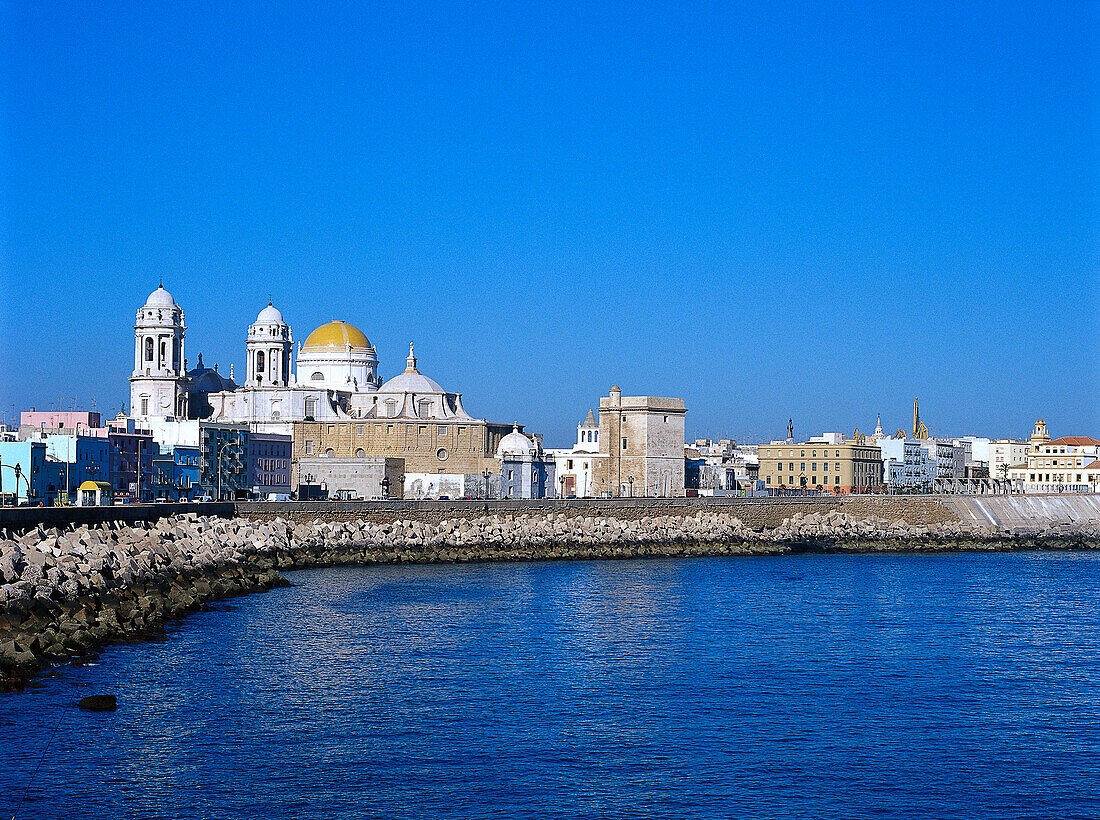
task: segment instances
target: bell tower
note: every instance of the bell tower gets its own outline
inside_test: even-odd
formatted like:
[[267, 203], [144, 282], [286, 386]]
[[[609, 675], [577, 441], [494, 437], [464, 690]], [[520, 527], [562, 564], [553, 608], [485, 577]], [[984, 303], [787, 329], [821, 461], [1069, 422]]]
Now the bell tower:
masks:
[[279, 310], [269, 301], [269, 305], [260, 312], [256, 320], [249, 328], [246, 341], [247, 359], [246, 385], [250, 387], [258, 386], [275, 387], [286, 387], [289, 382], [292, 349], [293, 345], [290, 328], [284, 320]]
[[184, 313], [161, 284], [148, 298], [146, 302], [137, 312], [135, 326], [135, 352], [134, 369], [130, 378], [131, 388], [131, 416], [135, 418], [168, 417], [187, 418], [187, 379], [184, 369], [184, 340], [185, 332]]

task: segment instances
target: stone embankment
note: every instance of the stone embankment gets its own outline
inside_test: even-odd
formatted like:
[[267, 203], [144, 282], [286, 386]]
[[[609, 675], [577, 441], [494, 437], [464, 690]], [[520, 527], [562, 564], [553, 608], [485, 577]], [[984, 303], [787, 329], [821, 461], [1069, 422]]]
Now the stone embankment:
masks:
[[433, 524], [414, 520], [346, 522], [226, 519], [188, 514], [137, 527], [113, 523], [60, 530], [40, 527], [20, 535], [0, 536], [0, 689], [17, 689], [45, 665], [87, 657], [103, 644], [146, 636], [168, 621], [218, 599], [271, 588], [285, 582], [278, 570], [345, 564], [564, 559], [831, 552], [1100, 548], [1100, 521], [1045, 523], [1009, 529], [952, 521], [913, 526], [902, 519], [860, 518], [839, 512], [796, 514], [773, 528], [753, 529], [732, 513], [701, 510], [692, 515], [653, 515], [630, 520], [549, 513], [446, 519]]

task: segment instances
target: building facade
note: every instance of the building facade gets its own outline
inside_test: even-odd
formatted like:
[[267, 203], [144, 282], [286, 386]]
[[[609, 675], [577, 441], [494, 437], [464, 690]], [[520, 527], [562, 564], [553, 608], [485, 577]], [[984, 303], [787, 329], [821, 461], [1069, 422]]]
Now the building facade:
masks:
[[618, 386], [612, 386], [608, 397], [601, 398], [599, 412], [599, 450], [594, 460], [593, 481], [593, 494], [600, 497], [683, 497], [685, 493], [684, 433], [686, 408], [683, 399], [645, 396], [623, 397]]
[[291, 491], [291, 462], [293, 455], [292, 440], [291, 436], [266, 433], [254, 433], [250, 434], [248, 483], [254, 493], [264, 497], [271, 494], [288, 495]]
[[199, 449], [200, 453], [199, 482], [201, 492], [214, 500], [231, 500], [241, 495], [247, 495], [250, 489], [249, 474], [249, 453], [251, 433], [247, 425], [202, 422], [200, 426]]
[[518, 425], [514, 425], [512, 431], [501, 440], [496, 455], [501, 465], [501, 494], [503, 498], [534, 499], [556, 497], [555, 482], [555, 461], [543, 452], [539, 441], [528, 437], [519, 431]]
[[1036, 423], [1028, 448], [1026, 468], [1018, 466], [1010, 469], [1010, 475], [1021, 482], [1025, 493], [1075, 493], [1096, 492], [1100, 483], [1097, 479], [1100, 474], [1100, 440], [1087, 436], [1066, 436], [1051, 440], [1044, 421], [1040, 419]]
[[879, 446], [834, 435], [816, 440], [812, 439], [804, 443], [778, 442], [758, 446], [760, 477], [769, 491], [816, 489], [838, 494], [871, 492], [883, 485], [883, 463]]
[[554, 459], [556, 480], [559, 494], [563, 497], [589, 497], [593, 495], [593, 477], [595, 458], [599, 451], [599, 423], [590, 409], [585, 419], [578, 425], [576, 442], [572, 448], [546, 449], [547, 456]]

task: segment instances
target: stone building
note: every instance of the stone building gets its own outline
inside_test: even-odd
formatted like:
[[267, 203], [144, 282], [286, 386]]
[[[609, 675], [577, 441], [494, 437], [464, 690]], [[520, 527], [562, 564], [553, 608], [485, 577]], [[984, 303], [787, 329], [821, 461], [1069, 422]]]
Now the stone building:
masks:
[[399, 458], [346, 458], [321, 456], [301, 458], [298, 465], [305, 485], [320, 487], [322, 497], [335, 500], [367, 500], [383, 498], [402, 499], [402, 477], [404, 473], [404, 461]]
[[846, 439], [837, 433], [800, 443], [778, 442], [759, 446], [760, 476], [768, 490], [805, 489], [819, 488], [835, 494], [870, 491], [881, 486], [883, 482], [883, 465], [880, 448], [863, 440]]
[[[298, 422], [293, 425], [293, 451], [291, 485], [296, 488], [301, 480], [301, 459], [322, 456], [341, 458], [404, 458], [404, 498], [466, 494], [467, 476], [500, 475], [500, 462], [495, 453], [501, 441], [513, 427], [465, 417], [461, 419], [397, 418], [367, 418], [349, 421], [315, 422]], [[397, 495], [395, 485], [390, 494]]]
[[684, 455], [686, 410], [683, 399], [646, 396], [623, 397], [619, 386], [612, 386], [608, 397], [601, 398], [599, 412], [599, 451], [594, 458], [593, 494], [602, 497], [683, 497], [685, 493], [685, 468]]

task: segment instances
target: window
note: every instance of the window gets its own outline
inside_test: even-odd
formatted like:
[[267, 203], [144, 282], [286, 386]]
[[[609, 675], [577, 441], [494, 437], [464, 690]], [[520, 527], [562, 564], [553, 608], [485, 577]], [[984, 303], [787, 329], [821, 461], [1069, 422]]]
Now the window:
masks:
[[805, 467], [805, 463], [803, 462], [801, 463], [800, 464], [800, 471], [804, 472], [806, 468]]
[[823, 469], [824, 471], [828, 471], [829, 467], [827, 462], [826, 462], [824, 463], [823, 464]]
[[427, 427], [422, 425], [423, 426], [419, 426], [418, 431], [419, 434], [425, 435], [427, 430]]
[[357, 434], [362, 435], [364, 432], [364, 425], [357, 425], [357, 429], [356, 430]]
[[782, 462], [778, 462], [778, 471], [782, 471], [783, 470], [783, 466]]
[[330, 435], [335, 433], [335, 425], [331, 424], [327, 426], [327, 431]]
[[439, 426], [437, 431], [439, 436], [445, 436], [447, 433], [447, 427], [445, 426]]
[[573, 469], [573, 460], [570, 459], [566, 461], [566, 469], [571, 470]]
[[323, 373], [319, 371], [312, 373], [311, 378], [312, 381], [323, 381], [324, 377]]
[[365, 452], [363, 448], [358, 448], [355, 452], [355, 457], [361, 459], [365, 457]]
[[805, 458], [805, 452], [803, 449], [801, 452], [800, 450], [801, 456], [801, 457]]
[[839, 485], [839, 483], [840, 479], [839, 476], [834, 476], [834, 485]]
[[148, 408], [149, 402], [148, 398], [141, 398], [141, 411], [142, 415], [148, 415]]
[[626, 438], [622, 438], [622, 450], [626, 450], [628, 446], [628, 441]]
[[152, 338], [147, 337], [145, 345], [145, 360], [149, 362], [153, 361], [153, 350], [154, 350]]
[[441, 447], [436, 453], [438, 460], [442, 461], [446, 460], [447, 456], [447, 451]]
[[304, 446], [305, 454], [309, 455], [313, 454], [313, 441], [306, 440]]
[[666, 415], [664, 415], [663, 418], [663, 423], [666, 423], [667, 425], [669, 417]]
[[334, 456], [334, 452], [333, 448], [327, 448], [325, 452], [325, 457], [332, 457]]
[[815, 462], [813, 462], [811, 466], [811, 471], [817, 471], [817, 463]]
[[457, 426], [457, 431], [458, 435], [463, 435], [466, 431], [466, 427], [464, 426], [459, 426], [458, 428]]
[[766, 482], [767, 484], [771, 484], [771, 477], [772, 476], [768, 475], [766, 477]]

